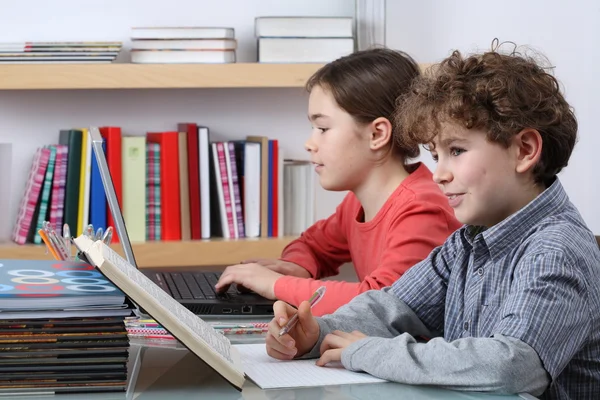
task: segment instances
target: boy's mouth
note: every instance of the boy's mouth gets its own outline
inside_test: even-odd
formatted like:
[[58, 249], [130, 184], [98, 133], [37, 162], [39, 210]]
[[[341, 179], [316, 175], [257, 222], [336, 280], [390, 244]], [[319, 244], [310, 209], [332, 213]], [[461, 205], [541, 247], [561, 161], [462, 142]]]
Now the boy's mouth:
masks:
[[462, 200], [464, 193], [445, 193], [448, 199], [449, 203], [450, 206], [454, 208], [458, 206], [462, 201]]

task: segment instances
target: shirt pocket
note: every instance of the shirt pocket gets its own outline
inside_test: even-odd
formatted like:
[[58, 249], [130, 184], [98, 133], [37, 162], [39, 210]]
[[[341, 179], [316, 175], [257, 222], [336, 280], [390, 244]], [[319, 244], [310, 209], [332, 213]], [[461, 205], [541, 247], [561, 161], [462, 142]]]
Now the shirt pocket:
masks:
[[479, 337], [488, 337], [494, 328], [500, 321], [502, 317], [502, 311], [506, 297], [501, 293], [497, 293], [492, 296], [484, 300], [481, 309], [479, 328]]

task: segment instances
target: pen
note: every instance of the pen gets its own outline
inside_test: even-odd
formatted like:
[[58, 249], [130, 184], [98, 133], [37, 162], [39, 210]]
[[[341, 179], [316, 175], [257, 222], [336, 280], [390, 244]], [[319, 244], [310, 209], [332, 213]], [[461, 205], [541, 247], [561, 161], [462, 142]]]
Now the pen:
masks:
[[74, 259], [72, 258], [71, 237], [70, 228], [69, 226], [66, 222], [63, 226], [63, 233], [62, 231], [64, 245], [67, 250], [68, 257], [68, 261]]
[[104, 233], [102, 240], [106, 245], [110, 245], [112, 240], [113, 230], [113, 228], [112, 227], [108, 227]]
[[[320, 286], [316, 291], [311, 297], [308, 301], [309, 301], [311, 308], [319, 302], [325, 294], [326, 288], [325, 286]], [[294, 327], [298, 320], [298, 313], [296, 313], [279, 332], [279, 336], [286, 334]]]

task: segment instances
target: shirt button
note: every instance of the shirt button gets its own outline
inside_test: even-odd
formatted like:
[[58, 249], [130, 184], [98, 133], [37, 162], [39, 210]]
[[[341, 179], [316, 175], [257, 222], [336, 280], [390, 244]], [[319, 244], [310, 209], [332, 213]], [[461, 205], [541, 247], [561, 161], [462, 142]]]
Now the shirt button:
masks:
[[464, 330], [468, 330], [469, 328], [469, 322], [464, 322], [463, 326]]
[[479, 276], [483, 276], [484, 272], [483, 268], [479, 268], [477, 271], [477, 273]]

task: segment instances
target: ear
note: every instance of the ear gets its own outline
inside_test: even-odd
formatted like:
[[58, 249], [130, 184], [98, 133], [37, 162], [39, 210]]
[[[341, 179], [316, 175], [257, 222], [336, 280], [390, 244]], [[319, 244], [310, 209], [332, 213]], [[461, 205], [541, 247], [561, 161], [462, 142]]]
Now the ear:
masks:
[[370, 146], [371, 150], [379, 150], [385, 147], [391, 141], [392, 137], [392, 127], [390, 122], [387, 118], [379, 117], [374, 120], [370, 125], [371, 132], [370, 135]]
[[541, 157], [543, 141], [539, 132], [535, 129], [527, 128], [518, 133], [514, 138], [514, 143], [516, 150], [516, 172], [520, 173], [524, 173], [532, 170], [539, 161]]

